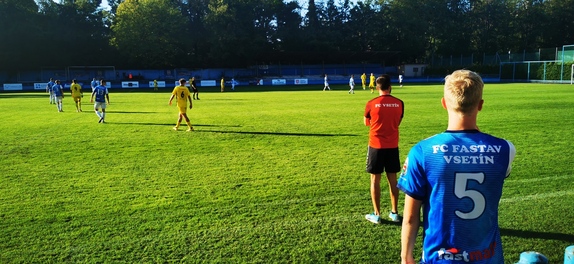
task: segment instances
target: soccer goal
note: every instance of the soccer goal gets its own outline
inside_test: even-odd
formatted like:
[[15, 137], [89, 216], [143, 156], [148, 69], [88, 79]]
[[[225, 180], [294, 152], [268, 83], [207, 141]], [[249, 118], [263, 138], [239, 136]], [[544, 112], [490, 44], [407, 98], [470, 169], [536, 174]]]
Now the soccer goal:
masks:
[[117, 79], [117, 74], [114, 66], [68, 66], [66, 69], [66, 73], [69, 79], [75, 79], [81, 81], [90, 81], [94, 78], [98, 79], [113, 80]]

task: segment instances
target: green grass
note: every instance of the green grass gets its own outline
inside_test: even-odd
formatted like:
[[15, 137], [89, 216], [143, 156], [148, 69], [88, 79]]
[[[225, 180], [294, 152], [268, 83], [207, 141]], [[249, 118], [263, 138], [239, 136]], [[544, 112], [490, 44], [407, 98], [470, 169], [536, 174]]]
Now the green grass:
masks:
[[[364, 170], [368, 129], [361, 123], [365, 104], [374, 95], [359, 89], [355, 95], [347, 94], [345, 86], [335, 86], [335, 91], [276, 91], [271, 87], [268, 91], [203, 93], [189, 113], [196, 132], [172, 131], [178, 108], [168, 106], [169, 92], [111, 92], [106, 124], [99, 124], [86, 96], [82, 113], [76, 113], [70, 96], [64, 99], [64, 113], [58, 113], [45, 93], [0, 93], [0, 155], [0, 263], [50, 263], [73, 262], [104, 263], [188, 263], [203, 262], [228, 263], [400, 263], [400, 226], [389, 222], [374, 226], [363, 217], [372, 210], [369, 193], [369, 176]], [[512, 174], [506, 183], [500, 209], [500, 223], [506, 262], [517, 262], [520, 252], [534, 250], [544, 253], [552, 263], [562, 263], [565, 247], [574, 244], [574, 170], [571, 165], [574, 152], [570, 142], [574, 135], [574, 88], [569, 85], [525, 84], [486, 84], [484, 109], [478, 117], [481, 130], [512, 141], [518, 150]], [[393, 94], [406, 102], [405, 117], [401, 127], [401, 160], [415, 143], [446, 128], [446, 112], [440, 107], [441, 85], [395, 87]], [[387, 188], [383, 186], [383, 212], [389, 209]], [[420, 235], [415, 254], [420, 255]]]

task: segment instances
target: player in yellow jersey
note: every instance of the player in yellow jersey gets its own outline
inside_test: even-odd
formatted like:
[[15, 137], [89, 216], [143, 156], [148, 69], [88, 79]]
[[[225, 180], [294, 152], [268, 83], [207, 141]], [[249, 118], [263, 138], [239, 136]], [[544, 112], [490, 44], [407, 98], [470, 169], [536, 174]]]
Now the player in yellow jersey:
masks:
[[376, 78], [375, 77], [373, 73], [371, 73], [369, 81], [369, 87], [371, 91], [371, 93], [374, 93], [375, 83]]
[[177, 131], [180, 125], [183, 118], [185, 118], [186, 123], [188, 126], [188, 131], [192, 131], [194, 130], [190, 123], [190, 121], [186, 113], [187, 107], [187, 103], [189, 100], [189, 109], [192, 109], [192, 101], [190, 95], [189, 89], [185, 85], [187, 81], [183, 78], [179, 80], [179, 86], [175, 87], [169, 100], [169, 105], [172, 105], [172, 100], [177, 96], [177, 105], [179, 109], [179, 116], [176, 125], [173, 129]]
[[82, 88], [80, 84], [79, 85], [75, 79], [73, 79], [70, 87], [71, 95], [75, 103], [75, 104], [77, 111], [78, 112], [82, 112], [81, 105], [81, 99], [83, 95], [82, 91], [81, 90]]
[[365, 73], [364, 72], [361, 76], [362, 87], [364, 91], [365, 89], [366, 91], [366, 79], [367, 77]]
[[221, 92], [224, 92], [225, 85], [225, 81], [224, 77], [222, 77], [220, 83], [221, 88]]

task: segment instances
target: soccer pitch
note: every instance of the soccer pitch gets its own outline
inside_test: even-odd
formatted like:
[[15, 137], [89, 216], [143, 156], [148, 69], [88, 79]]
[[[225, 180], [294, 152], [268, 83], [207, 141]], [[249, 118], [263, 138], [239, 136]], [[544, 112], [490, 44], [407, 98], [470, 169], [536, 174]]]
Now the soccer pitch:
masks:
[[[64, 112], [59, 114], [45, 93], [0, 93], [1, 124], [0, 197], [0, 263], [56, 263], [67, 262], [112, 263], [400, 263], [400, 225], [391, 222], [375, 225], [365, 220], [364, 215], [372, 211], [369, 189], [369, 175], [364, 171], [369, 129], [362, 123], [365, 103], [375, 95], [358, 87], [355, 94], [347, 94], [347, 86], [332, 86], [333, 91], [309, 90], [286, 91], [291, 87], [273, 87], [263, 91], [237, 92], [203, 92], [188, 113], [196, 132], [185, 132], [185, 123], [178, 132], [171, 130], [177, 118], [177, 106], [167, 106], [171, 91], [149, 92], [111, 92], [105, 124], [99, 124], [86, 91], [82, 113], [77, 113], [67, 90], [64, 100]], [[500, 208], [500, 224], [506, 263], [516, 263], [521, 252], [533, 250], [543, 253], [554, 263], [563, 263], [564, 248], [574, 243], [574, 170], [572, 166], [574, 129], [574, 86], [542, 84], [485, 84], [484, 102], [478, 123], [481, 130], [512, 141], [518, 150], [512, 173], [506, 181]], [[420, 140], [445, 130], [448, 116], [440, 104], [442, 85], [396, 85], [392, 93], [405, 102], [405, 115], [401, 128], [400, 151], [402, 163], [412, 145]], [[382, 182], [382, 212], [389, 211], [388, 188]], [[415, 256], [421, 255], [420, 231]], [[405, 194], [400, 194], [400, 214]]]

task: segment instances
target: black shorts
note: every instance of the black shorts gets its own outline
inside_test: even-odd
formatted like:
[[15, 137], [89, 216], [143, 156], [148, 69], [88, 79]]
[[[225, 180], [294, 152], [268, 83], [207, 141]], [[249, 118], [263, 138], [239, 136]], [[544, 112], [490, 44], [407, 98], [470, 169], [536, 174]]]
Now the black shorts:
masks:
[[385, 149], [379, 149], [373, 148], [369, 146], [368, 151], [366, 163], [366, 172], [373, 174], [382, 174], [383, 172], [392, 173], [396, 173], [400, 171], [401, 167], [399, 153], [399, 148]]

